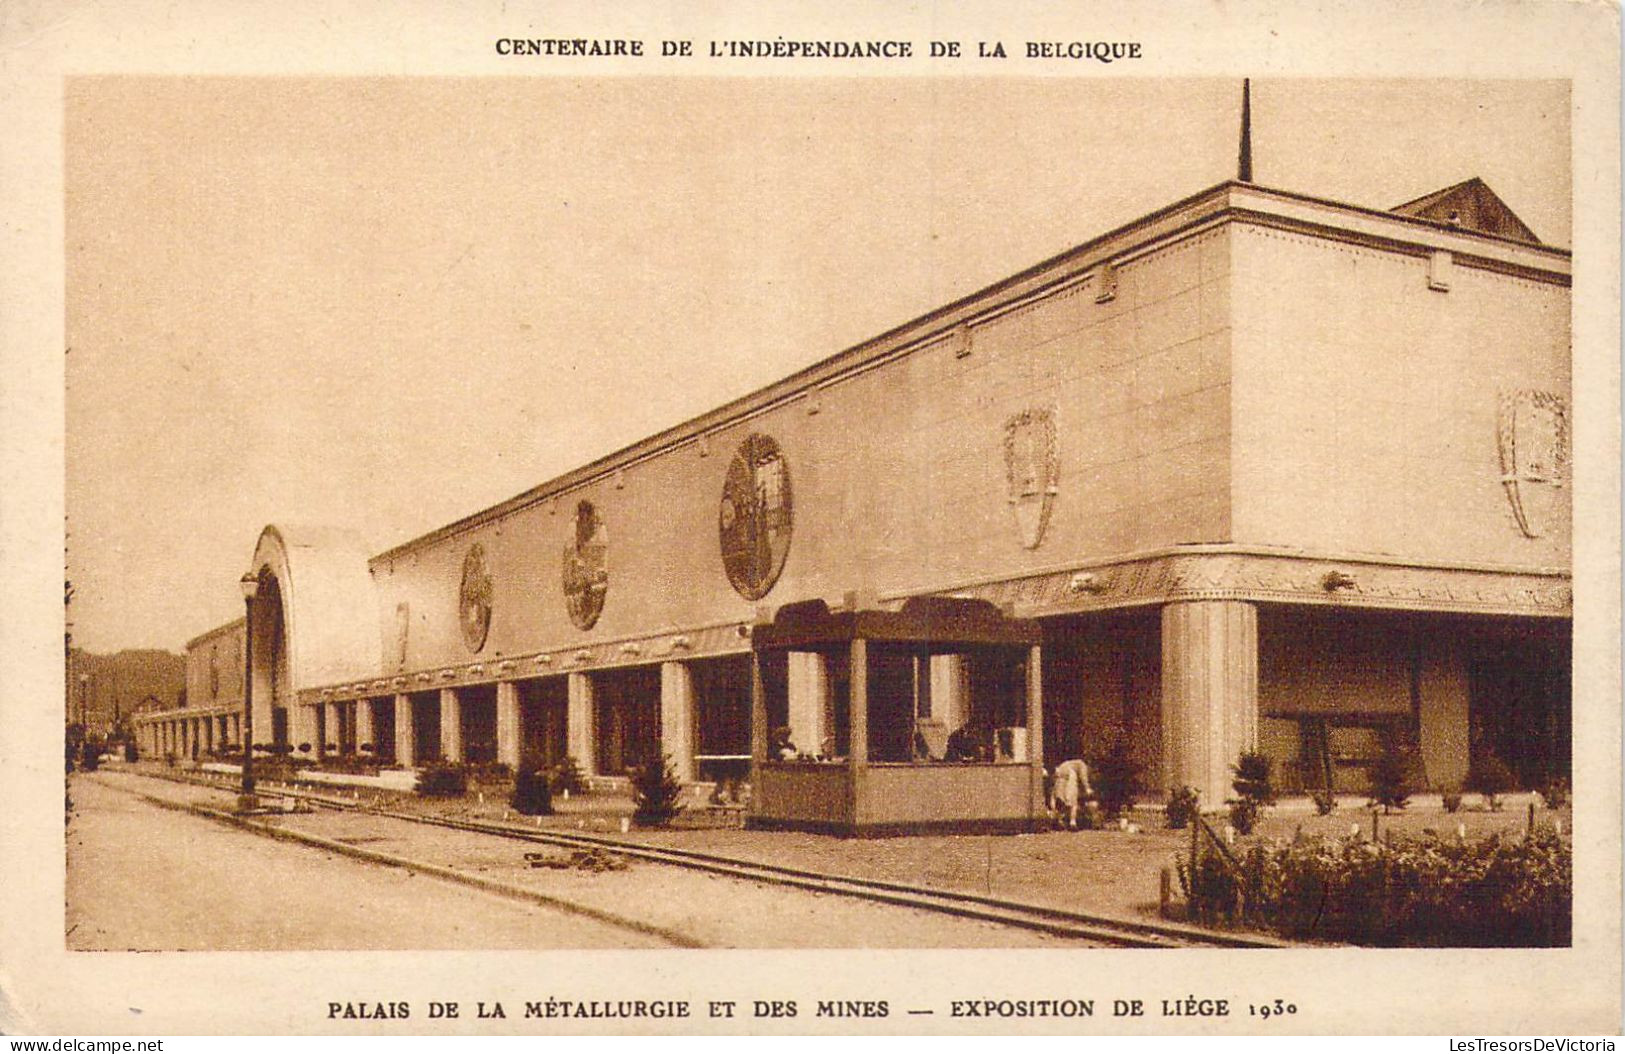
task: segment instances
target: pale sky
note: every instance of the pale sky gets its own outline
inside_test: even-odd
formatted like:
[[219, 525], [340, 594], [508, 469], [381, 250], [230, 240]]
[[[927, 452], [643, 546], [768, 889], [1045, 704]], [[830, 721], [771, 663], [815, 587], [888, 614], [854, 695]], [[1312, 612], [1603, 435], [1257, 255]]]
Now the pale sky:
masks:
[[[70, 80], [67, 90], [67, 496], [75, 642], [92, 650], [183, 646], [187, 639], [242, 613], [236, 585], [267, 522], [352, 526], [375, 553], [485, 507], [827, 356], [1234, 174], [1241, 87], [1237, 81], [1079, 78], [735, 79], [680, 78], [292, 79], [126, 77]], [[1380, 209], [1479, 175], [1549, 244], [1571, 243], [1568, 87], [1556, 82], [1258, 80], [1253, 82], [1255, 182]]]

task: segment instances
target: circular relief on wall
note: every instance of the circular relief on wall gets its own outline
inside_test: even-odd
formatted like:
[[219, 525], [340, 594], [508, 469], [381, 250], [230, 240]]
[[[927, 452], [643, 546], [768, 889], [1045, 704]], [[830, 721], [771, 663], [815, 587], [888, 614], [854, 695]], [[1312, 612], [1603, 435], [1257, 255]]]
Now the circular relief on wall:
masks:
[[776, 441], [769, 436], [752, 433], [741, 444], [728, 469], [719, 510], [719, 533], [722, 559], [728, 577], [735, 590], [748, 600], [760, 599], [770, 591], [781, 573], [788, 552], [792, 531], [792, 493], [787, 463]]
[[584, 500], [578, 503], [573, 522], [573, 539], [563, 550], [563, 587], [569, 616], [576, 626], [585, 630], [593, 627], [601, 614], [607, 590], [607, 537], [602, 520], [591, 502]]
[[463, 639], [470, 651], [477, 652], [484, 646], [489, 629], [491, 616], [493, 587], [482, 544], [474, 544], [468, 551], [464, 559], [459, 595], [459, 620]]

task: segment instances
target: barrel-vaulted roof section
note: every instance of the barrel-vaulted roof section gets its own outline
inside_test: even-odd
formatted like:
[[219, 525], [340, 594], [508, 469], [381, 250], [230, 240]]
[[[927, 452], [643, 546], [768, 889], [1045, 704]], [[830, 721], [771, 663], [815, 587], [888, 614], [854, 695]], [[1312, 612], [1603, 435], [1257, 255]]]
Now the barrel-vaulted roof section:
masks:
[[370, 675], [376, 671], [379, 655], [375, 588], [368, 569], [365, 546], [358, 533], [342, 528], [280, 524], [265, 526], [255, 548], [253, 572], [275, 576], [279, 590], [291, 682], [296, 688]]
[[608, 455], [496, 505], [449, 524], [371, 558], [375, 566], [578, 487], [764, 411], [843, 376], [865, 370], [944, 337], [959, 327], [992, 317], [1076, 281], [1106, 263], [1121, 264], [1204, 229], [1233, 222], [1264, 225], [1416, 255], [1440, 251], [1452, 253], [1458, 266], [1477, 267], [1568, 285], [1571, 266], [1569, 250], [1494, 235], [1422, 217], [1407, 216], [1229, 180], [1117, 228], [996, 283], [816, 363], [766, 387]]

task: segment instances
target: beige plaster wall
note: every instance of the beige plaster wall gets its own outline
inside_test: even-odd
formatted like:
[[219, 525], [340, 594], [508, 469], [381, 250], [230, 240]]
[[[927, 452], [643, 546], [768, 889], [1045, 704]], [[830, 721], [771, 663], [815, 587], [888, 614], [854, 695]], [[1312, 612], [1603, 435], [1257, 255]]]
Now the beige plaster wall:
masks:
[[[191, 642], [187, 650], [186, 682], [188, 707], [204, 707], [240, 703], [242, 697], [243, 669], [244, 624], [240, 620], [215, 629]], [[215, 653], [215, 661], [218, 672], [218, 693], [211, 693], [211, 653]]]
[[1447, 293], [1428, 288], [1429, 259], [1240, 224], [1232, 226], [1234, 443], [1232, 483], [1235, 541], [1383, 555], [1418, 561], [1481, 562], [1533, 567], [1566, 567], [1571, 559], [1567, 491], [1558, 518], [1544, 537], [1529, 540], [1520, 532], [1501, 482], [1496, 413], [1503, 390], [1530, 388], [1571, 394], [1569, 289], [1455, 264]]
[[[795, 511], [794, 535], [781, 579], [761, 603], [770, 607], [819, 595], [836, 601], [848, 590], [923, 591], [1166, 544], [1223, 540], [1229, 535], [1228, 236], [1218, 229], [1121, 266], [1115, 298], [1100, 304], [1094, 279], [974, 326], [967, 356], [948, 337], [712, 434], [707, 447], [689, 442], [597, 482], [399, 556], [373, 560], [385, 674], [400, 671], [394, 621], [398, 602], [409, 604], [406, 671], [754, 617], [756, 605], [735, 594], [724, 573], [718, 549], [718, 506], [729, 461], [749, 432], [769, 433], [787, 456]], [[1058, 489], [1046, 534], [1037, 550], [1024, 548], [1007, 495], [1003, 425], [1017, 412], [1053, 408], [1058, 428]], [[593, 501], [607, 531], [609, 585], [602, 616], [592, 630], [579, 630], [568, 620], [561, 587], [562, 558], [577, 501]], [[494, 587], [492, 623], [485, 648], [470, 654], [459, 633], [456, 605], [463, 558], [474, 541], [483, 544]]]

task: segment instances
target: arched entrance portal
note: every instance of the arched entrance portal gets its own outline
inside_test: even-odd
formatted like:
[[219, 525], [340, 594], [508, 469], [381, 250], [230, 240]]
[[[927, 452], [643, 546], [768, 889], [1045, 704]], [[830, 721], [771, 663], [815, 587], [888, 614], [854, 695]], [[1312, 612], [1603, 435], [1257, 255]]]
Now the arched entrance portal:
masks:
[[329, 528], [267, 526], [259, 538], [250, 569], [259, 582], [248, 629], [252, 643], [251, 678], [254, 712], [254, 740], [257, 744], [298, 747], [309, 743], [311, 757], [319, 756], [324, 745], [320, 701], [307, 695], [318, 686], [376, 675], [380, 659], [376, 621], [369, 617], [373, 592], [364, 544], [351, 532]]
[[279, 751], [291, 743], [291, 725], [290, 712], [293, 705], [287, 647], [286, 612], [280, 580], [269, 567], [261, 567], [258, 575], [259, 585], [248, 630], [252, 637], [254, 728], [256, 742], [273, 746]]

